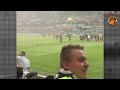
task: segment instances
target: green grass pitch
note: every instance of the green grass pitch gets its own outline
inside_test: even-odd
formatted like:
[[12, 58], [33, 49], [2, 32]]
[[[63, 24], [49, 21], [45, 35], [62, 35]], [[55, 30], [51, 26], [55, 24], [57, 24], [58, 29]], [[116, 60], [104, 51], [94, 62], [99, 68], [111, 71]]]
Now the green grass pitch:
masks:
[[52, 36], [48, 36], [32, 35], [21, 35], [17, 34], [16, 49], [16, 54], [21, 51], [25, 51], [26, 53], [27, 58], [30, 60], [31, 64], [30, 71], [36, 71], [40, 74], [45, 75], [54, 75], [58, 72], [59, 68], [59, 56], [62, 46], [68, 44], [77, 44], [84, 45], [85, 49], [85, 52], [87, 56], [89, 65], [90, 65], [88, 72], [88, 79], [104, 79], [104, 52], [103, 42], [99, 42], [91, 41], [90, 42], [84, 41], [79, 41], [79, 37], [72, 37], [71, 41], [69, 42], [67, 37], [63, 37], [63, 42], [61, 43], [60, 44], [59, 39], [53, 38]]

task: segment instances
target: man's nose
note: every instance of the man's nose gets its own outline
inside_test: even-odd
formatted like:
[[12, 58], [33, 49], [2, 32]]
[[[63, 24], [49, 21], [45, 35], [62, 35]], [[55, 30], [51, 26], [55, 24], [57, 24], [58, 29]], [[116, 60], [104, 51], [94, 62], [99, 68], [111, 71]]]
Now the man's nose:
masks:
[[89, 65], [87, 61], [85, 61], [85, 67], [89, 67]]

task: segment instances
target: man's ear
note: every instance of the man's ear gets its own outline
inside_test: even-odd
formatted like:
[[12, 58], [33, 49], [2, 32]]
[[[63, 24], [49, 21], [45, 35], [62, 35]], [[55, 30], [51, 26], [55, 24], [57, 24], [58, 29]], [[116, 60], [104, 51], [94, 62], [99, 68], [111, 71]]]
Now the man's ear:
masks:
[[62, 64], [64, 69], [69, 70], [69, 62], [65, 61], [63, 61]]

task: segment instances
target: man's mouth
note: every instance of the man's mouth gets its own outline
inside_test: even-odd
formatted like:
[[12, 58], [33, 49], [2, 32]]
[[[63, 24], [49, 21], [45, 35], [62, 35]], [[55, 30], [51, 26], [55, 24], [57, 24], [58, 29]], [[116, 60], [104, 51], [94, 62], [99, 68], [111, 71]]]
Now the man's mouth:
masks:
[[89, 69], [85, 69], [84, 71], [83, 69], [83, 72], [87, 72], [88, 70]]

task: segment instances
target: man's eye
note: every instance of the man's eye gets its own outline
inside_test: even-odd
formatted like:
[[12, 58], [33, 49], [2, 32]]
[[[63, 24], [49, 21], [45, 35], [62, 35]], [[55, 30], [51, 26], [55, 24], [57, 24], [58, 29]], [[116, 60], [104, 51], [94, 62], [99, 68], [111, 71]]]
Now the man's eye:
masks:
[[85, 59], [81, 59], [78, 61], [82, 61], [80, 62], [85, 61]]
[[88, 59], [84, 57], [80, 59], [78, 60], [80, 61], [86, 61]]

